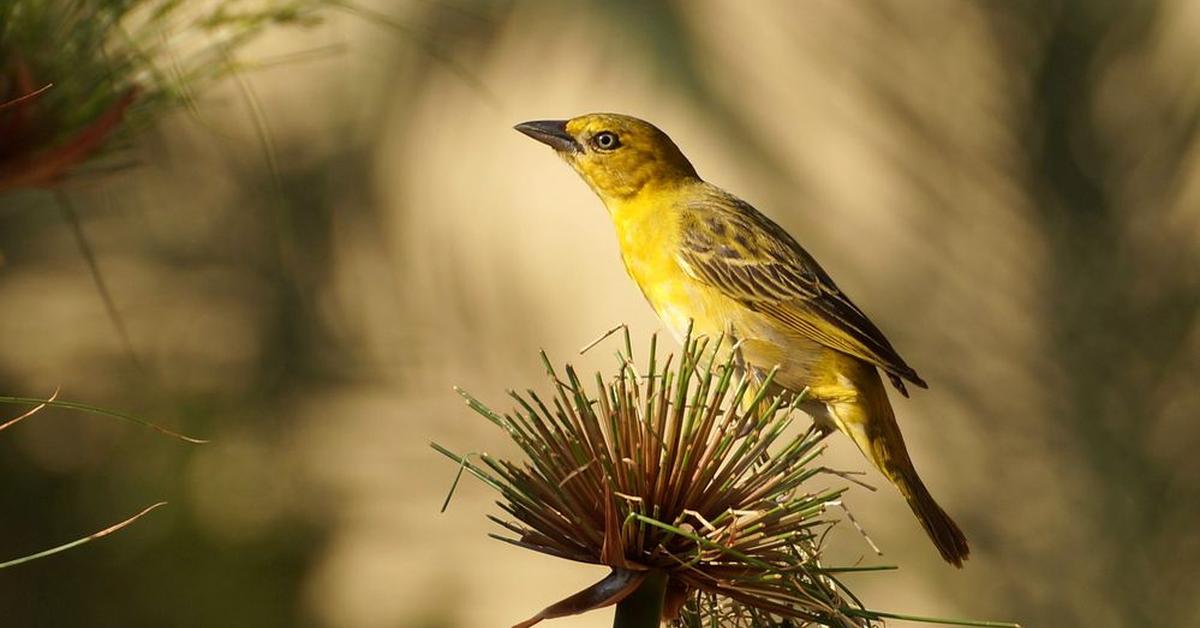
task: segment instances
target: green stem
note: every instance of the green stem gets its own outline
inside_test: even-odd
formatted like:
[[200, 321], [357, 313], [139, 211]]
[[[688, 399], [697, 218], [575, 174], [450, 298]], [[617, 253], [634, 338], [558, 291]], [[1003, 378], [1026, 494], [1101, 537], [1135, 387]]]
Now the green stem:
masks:
[[666, 572], [652, 571], [646, 577], [638, 589], [617, 604], [613, 628], [660, 628], [667, 581]]

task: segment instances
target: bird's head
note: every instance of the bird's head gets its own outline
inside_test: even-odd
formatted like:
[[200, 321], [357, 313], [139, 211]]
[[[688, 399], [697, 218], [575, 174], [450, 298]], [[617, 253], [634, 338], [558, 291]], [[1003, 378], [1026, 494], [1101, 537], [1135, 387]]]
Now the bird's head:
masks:
[[620, 114], [596, 113], [565, 120], [530, 121], [516, 125], [515, 129], [551, 147], [573, 167], [606, 204], [628, 199], [648, 188], [667, 187], [697, 179], [696, 171], [672, 140], [663, 132], [648, 122]]

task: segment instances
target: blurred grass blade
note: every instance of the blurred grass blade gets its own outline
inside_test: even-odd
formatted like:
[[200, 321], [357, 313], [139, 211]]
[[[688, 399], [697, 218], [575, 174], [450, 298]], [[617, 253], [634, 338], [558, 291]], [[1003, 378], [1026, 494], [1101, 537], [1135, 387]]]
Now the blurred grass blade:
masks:
[[847, 614], [867, 618], [874, 618], [893, 619], [932, 624], [960, 626], [968, 626], [984, 628], [1021, 628], [1020, 624], [1011, 622], [989, 621], [958, 620], [896, 613], [872, 610], [862, 610], [852, 609], [847, 611]]
[[0, 395], [0, 403], [19, 405], [48, 406], [74, 410], [101, 416], [111, 417], [143, 426], [179, 440], [195, 444], [204, 444], [210, 441], [193, 437], [179, 433], [156, 424], [130, 415], [78, 402], [63, 401], [52, 398], [47, 400], [43, 399]]
[[0, 563], [0, 569], [8, 568], [46, 557], [80, 546], [118, 531], [130, 525], [148, 513], [168, 503], [166, 502], [158, 502], [147, 507], [138, 513], [127, 519], [88, 536], [39, 552]]
[[452, 57], [440, 48], [436, 40], [419, 32], [413, 27], [388, 14], [349, 0], [328, 0], [328, 4], [347, 13], [393, 30], [411, 39], [433, 60], [441, 64], [470, 88], [491, 107], [497, 110], [501, 109], [501, 102], [497, 95], [487, 87], [475, 71]]
[[67, 194], [61, 188], [55, 190], [55, 197], [64, 218], [70, 226], [77, 245], [91, 274], [93, 282], [104, 306], [107, 314], [130, 361], [141, 374], [148, 372], [134, 349], [131, 337], [101, 270], [93, 248], [84, 230], [79, 215]]
[[55, 84], [51, 83], [48, 83], [43, 86], [33, 91], [0, 104], [0, 110], [10, 106], [14, 106], [37, 97], [51, 88]]
[[50, 403], [54, 402], [56, 400], [60, 390], [56, 388], [55, 392], [47, 399], [24, 413], [0, 425], [0, 431], [10, 427], [36, 413], [44, 408]]

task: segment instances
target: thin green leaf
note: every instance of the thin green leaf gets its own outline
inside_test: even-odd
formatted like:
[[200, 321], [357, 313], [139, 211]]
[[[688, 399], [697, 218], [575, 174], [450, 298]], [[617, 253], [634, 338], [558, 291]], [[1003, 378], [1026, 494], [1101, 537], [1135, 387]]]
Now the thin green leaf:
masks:
[[46, 400], [34, 398], [11, 396], [0, 396], [0, 403], [20, 405], [47, 406], [69, 409], [106, 417], [114, 418], [140, 425], [176, 439], [195, 444], [204, 444], [211, 441], [189, 436], [176, 432], [140, 418], [130, 415], [82, 403], [57, 400]]
[[118, 531], [130, 525], [148, 513], [168, 503], [166, 502], [158, 502], [147, 507], [138, 513], [127, 519], [93, 534], [46, 550], [0, 563], [0, 569], [8, 568], [53, 555], [93, 541]]

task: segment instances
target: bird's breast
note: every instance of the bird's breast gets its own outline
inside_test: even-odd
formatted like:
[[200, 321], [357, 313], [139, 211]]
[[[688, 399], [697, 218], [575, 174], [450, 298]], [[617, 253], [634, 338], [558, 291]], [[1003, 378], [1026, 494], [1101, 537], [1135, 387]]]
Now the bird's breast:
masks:
[[712, 287], [696, 281], [679, 266], [677, 255], [681, 243], [678, 216], [663, 199], [622, 204], [611, 209], [625, 267], [663, 323], [677, 340], [682, 340], [690, 323], [695, 333], [716, 335], [726, 331], [734, 304]]
[[628, 249], [623, 248], [623, 257], [627, 271], [637, 284], [656, 313], [677, 340], [682, 340], [690, 323], [695, 333], [713, 335], [726, 332], [734, 311], [732, 303], [717, 291], [692, 279], [678, 264], [671, 248], [660, 242], [660, 246]]

